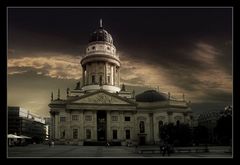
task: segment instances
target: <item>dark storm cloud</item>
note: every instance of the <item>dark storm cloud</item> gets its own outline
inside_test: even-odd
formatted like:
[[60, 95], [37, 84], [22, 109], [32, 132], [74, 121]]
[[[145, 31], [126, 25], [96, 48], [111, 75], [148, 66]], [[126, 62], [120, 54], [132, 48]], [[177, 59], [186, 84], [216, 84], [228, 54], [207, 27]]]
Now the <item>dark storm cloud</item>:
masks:
[[[72, 53], [77, 53], [81, 50], [82, 46], [86, 44], [90, 33], [94, 31], [97, 27], [99, 18], [103, 18], [103, 25], [113, 36], [116, 46], [120, 49], [128, 49], [133, 56], [139, 54], [135, 51], [140, 48], [139, 52], [145, 51], [148, 52], [152, 50], [157, 51], [156, 55], [163, 57], [167, 54], [162, 52], [171, 50], [177, 46], [184, 48], [197, 39], [206, 37], [219, 38], [219, 35], [228, 37], [231, 32], [231, 9], [168, 9], [164, 8], [138, 9], [105, 9], [92, 9], [86, 8], [74, 9], [33, 9], [9, 8], [9, 38], [10, 47], [16, 47], [38, 49], [49, 49], [57, 51], [68, 51]], [[172, 55], [169, 52], [166, 56]], [[155, 56], [153, 53], [151, 56]]]
[[[112, 36], [121, 60], [121, 77], [122, 83], [129, 85], [129, 88], [141, 91], [159, 86], [163, 91], [186, 93], [193, 102], [199, 101], [220, 102], [225, 100], [230, 101], [232, 92], [232, 8], [116, 8], [37, 8], [8, 8], [8, 72], [12, 77], [18, 76], [19, 81], [25, 78], [37, 76], [50, 78], [47, 82], [52, 83], [54, 78], [63, 79], [67, 79], [70, 81], [81, 79], [81, 68], [79, 62], [84, 53], [90, 35], [98, 26], [100, 17], [103, 19], [103, 26]], [[14, 81], [8, 87], [13, 91]], [[41, 87], [46, 93], [46, 87]]]
[[213, 102], [218, 103], [223, 102], [221, 103], [231, 104], [232, 102], [232, 94], [231, 92], [227, 92], [220, 89], [210, 89], [212, 90], [207, 90], [206, 92], [206, 96], [205, 101], [210, 100]]
[[134, 77], [136, 78], [126, 79], [121, 78], [120, 81], [125, 83], [128, 84], [139, 84], [137, 85], [141, 84], [144, 85], [144, 81], [143, 78], [138, 77]]

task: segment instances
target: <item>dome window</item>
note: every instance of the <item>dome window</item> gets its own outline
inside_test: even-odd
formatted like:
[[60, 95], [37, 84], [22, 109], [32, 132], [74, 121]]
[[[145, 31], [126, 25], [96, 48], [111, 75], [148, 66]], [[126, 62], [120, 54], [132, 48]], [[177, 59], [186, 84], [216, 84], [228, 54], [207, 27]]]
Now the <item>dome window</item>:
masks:
[[92, 48], [94, 51], [95, 47], [95, 46], [93, 46]]

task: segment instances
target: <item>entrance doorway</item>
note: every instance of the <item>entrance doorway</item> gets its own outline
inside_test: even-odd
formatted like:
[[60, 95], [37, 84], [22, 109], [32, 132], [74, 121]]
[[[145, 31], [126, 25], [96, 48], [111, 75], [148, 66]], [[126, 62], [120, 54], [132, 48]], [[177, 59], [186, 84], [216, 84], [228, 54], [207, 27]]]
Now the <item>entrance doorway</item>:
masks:
[[145, 145], [145, 136], [140, 136], [139, 139], [139, 145]]
[[97, 114], [97, 137], [98, 141], [106, 141], [106, 132], [107, 134], [106, 130], [107, 132], [106, 126], [107, 122], [106, 124], [106, 111], [98, 111]]

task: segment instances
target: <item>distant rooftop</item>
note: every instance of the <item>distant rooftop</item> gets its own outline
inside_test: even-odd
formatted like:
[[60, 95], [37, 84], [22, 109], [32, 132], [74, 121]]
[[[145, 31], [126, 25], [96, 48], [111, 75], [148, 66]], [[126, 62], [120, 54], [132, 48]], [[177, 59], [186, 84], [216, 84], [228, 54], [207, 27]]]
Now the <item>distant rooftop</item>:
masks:
[[20, 118], [21, 117], [31, 119], [37, 122], [39, 122], [45, 124], [45, 121], [44, 117], [41, 116], [37, 114], [33, 113], [28, 110], [27, 110], [24, 108], [16, 106], [8, 106], [8, 110], [11, 111], [17, 111]]

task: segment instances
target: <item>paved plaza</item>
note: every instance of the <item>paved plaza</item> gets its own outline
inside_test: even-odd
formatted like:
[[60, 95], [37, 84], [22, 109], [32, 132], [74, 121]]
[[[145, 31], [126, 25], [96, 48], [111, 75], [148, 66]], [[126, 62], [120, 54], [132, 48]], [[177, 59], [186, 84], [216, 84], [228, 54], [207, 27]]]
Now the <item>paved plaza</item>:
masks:
[[[113, 157], [120, 158], [176, 158], [210, 158], [214, 157], [221, 158], [231, 158], [233, 154], [225, 152], [230, 148], [226, 147], [209, 147], [209, 152], [207, 153], [184, 152], [180, 153], [174, 153], [169, 156], [162, 156], [159, 152], [153, 153], [144, 153], [140, 154], [138, 151], [142, 149], [154, 148], [154, 146], [149, 146], [139, 147], [137, 151], [134, 147], [118, 146], [111, 146], [108, 148], [104, 146], [83, 146], [61, 145], [56, 145], [53, 147], [49, 147], [48, 145], [38, 144], [30, 144], [32, 145], [24, 146], [8, 147], [8, 158], [28, 158], [26, 157], [33, 158], [97, 158], [115, 158]], [[155, 150], [156, 148], [158, 146], [155, 146]]]

